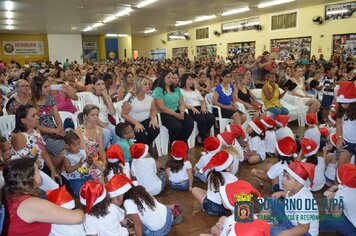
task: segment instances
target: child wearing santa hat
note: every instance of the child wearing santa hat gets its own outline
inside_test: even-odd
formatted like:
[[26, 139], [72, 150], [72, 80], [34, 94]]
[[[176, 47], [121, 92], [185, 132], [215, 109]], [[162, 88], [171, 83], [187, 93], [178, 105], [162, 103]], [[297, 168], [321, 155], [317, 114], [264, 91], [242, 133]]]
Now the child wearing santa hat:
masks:
[[170, 188], [177, 191], [192, 190], [193, 181], [192, 166], [189, 160], [187, 160], [188, 144], [183, 141], [176, 140], [172, 143], [171, 150], [171, 155], [172, 157], [167, 164], [167, 168], [166, 170], [170, 185]]
[[230, 124], [226, 126], [226, 129], [227, 131], [232, 133], [235, 139], [234, 145], [233, 145], [238, 154], [237, 158], [239, 162], [244, 160], [244, 153], [243, 146], [244, 148], [247, 144], [248, 140], [246, 136], [246, 134], [243, 128], [239, 125], [234, 124]]
[[295, 139], [295, 137], [293, 131], [287, 126], [288, 124], [289, 119], [288, 115], [278, 115], [275, 119], [277, 126], [277, 130], [275, 131], [276, 137], [277, 140], [281, 139], [287, 136], [291, 137], [291, 138]]
[[274, 119], [270, 117], [267, 116], [260, 120], [265, 125], [266, 129], [265, 136], [265, 149], [267, 157], [271, 157], [274, 156], [275, 152], [276, 142], [277, 142], [276, 135], [274, 128], [277, 125]]
[[243, 156], [239, 153], [238, 148], [239, 148], [236, 143], [235, 136], [232, 132], [223, 132], [219, 134], [218, 134], [217, 138], [218, 137], [222, 144], [222, 149], [232, 155], [234, 159], [233, 164], [233, 168], [231, 172], [231, 174], [235, 175], [237, 173], [239, 166], [239, 162], [244, 160], [240, 157]]
[[283, 190], [283, 186], [282, 182], [284, 175], [284, 171], [289, 164], [293, 162], [296, 155], [297, 148], [296, 141], [287, 135], [286, 137], [277, 141], [276, 146], [277, 153], [279, 161], [267, 169], [269, 170], [265, 174], [262, 170], [256, 169], [251, 169], [251, 173], [260, 184], [261, 186], [264, 185], [266, 181], [271, 181], [272, 187], [272, 192], [277, 192]]
[[107, 165], [103, 173], [105, 178], [106, 178], [106, 182], [110, 180], [114, 174], [120, 174], [118, 173], [124, 174], [130, 178], [130, 166], [128, 162], [125, 162], [125, 158], [121, 146], [117, 144], [113, 144], [108, 148], [106, 153], [107, 161]]
[[[46, 196], [46, 200], [47, 200], [57, 205], [67, 209], [74, 209], [75, 207], [75, 202], [73, 198], [70, 194], [66, 189], [65, 185], [62, 185], [62, 186], [56, 189], [47, 191]], [[86, 234], [83, 224], [70, 225], [58, 224], [52, 224], [50, 236], [59, 236], [68, 235], [85, 236]]]
[[211, 215], [223, 215], [227, 213], [227, 211], [224, 207], [222, 203], [221, 197], [219, 193], [219, 188], [222, 186], [237, 180], [237, 177], [230, 173], [233, 167], [233, 156], [225, 151], [220, 151], [214, 155], [211, 159], [199, 172], [205, 172], [210, 170], [207, 178], [208, 182], [206, 191], [198, 187], [193, 187], [192, 192], [193, 196], [198, 200], [202, 207], [203, 211]]
[[208, 171], [201, 173], [200, 171], [211, 159], [214, 155], [220, 151], [222, 147], [222, 143], [219, 138], [215, 137], [207, 137], [204, 142], [204, 148], [205, 152], [201, 153], [203, 154], [195, 165], [194, 168], [194, 177], [196, 178], [206, 184]]
[[247, 128], [247, 133], [249, 134], [248, 147], [244, 155], [247, 160], [249, 164], [253, 164], [260, 163], [265, 160], [266, 156], [265, 145], [265, 132], [266, 130], [264, 125], [261, 121], [257, 120], [253, 120], [255, 121], [250, 121]]
[[356, 155], [356, 137], [355, 133], [356, 127], [356, 86], [353, 82], [341, 81], [337, 96], [337, 102], [341, 104], [338, 111], [337, 116], [336, 132], [337, 134], [337, 147], [344, 150], [340, 154], [339, 165], [349, 163], [353, 155]]
[[317, 151], [318, 149], [319, 151], [321, 136], [321, 134], [317, 125], [317, 115], [314, 113], [308, 113], [306, 116], [305, 120], [308, 127], [308, 128], [304, 133], [304, 138], [306, 138], [314, 140], [318, 145]]
[[[285, 170], [283, 181], [284, 191], [274, 193], [269, 201], [274, 201], [270, 204], [271, 208], [271, 215], [276, 217], [278, 221], [278, 225], [271, 228], [271, 236], [284, 235], [307, 235], [316, 236], [319, 232], [319, 216], [318, 207], [310, 190], [309, 189], [308, 178], [310, 182], [310, 186], [312, 186], [315, 172], [315, 165], [308, 163], [302, 163], [298, 161], [293, 161]], [[293, 206], [292, 201], [299, 201], [298, 207]], [[284, 198], [287, 203], [280, 201], [279, 198]], [[314, 203], [312, 207], [308, 207], [308, 203]]]
[[125, 217], [125, 212], [116, 205], [111, 203], [104, 185], [96, 181], [90, 180], [81, 187], [80, 193], [80, 202], [83, 206], [86, 213], [86, 220], [84, 224], [84, 227], [87, 235], [110, 236], [129, 236], [127, 229], [121, 226], [120, 222], [124, 221]]
[[301, 153], [306, 158], [301, 161], [303, 162], [310, 163], [315, 165], [315, 175], [313, 181], [313, 185], [310, 190], [314, 192], [314, 191], [318, 191], [322, 189], [324, 187], [326, 179], [325, 178], [325, 161], [323, 157], [321, 157], [317, 156], [318, 148], [318, 144], [314, 140], [306, 138], [302, 138], [300, 143], [301, 145]]
[[356, 192], [356, 165], [349, 163], [342, 165], [338, 167], [337, 172], [337, 179], [340, 184], [338, 188], [335, 188], [336, 192], [329, 195], [328, 198], [333, 199], [331, 198], [337, 199], [339, 203], [342, 198], [343, 202], [343, 207], [337, 204], [333, 206], [331, 214], [336, 217], [341, 217], [336, 219], [328, 219], [320, 222], [320, 232], [334, 232], [336, 231], [344, 235], [348, 235], [356, 236], [356, 204], [355, 200]]
[[172, 226], [181, 222], [182, 220], [182, 209], [177, 205], [171, 205], [167, 206], [160, 203], [151, 195], [147, 192], [143, 186], [136, 186], [127, 176], [120, 174], [116, 174], [112, 178], [105, 186], [111, 200], [111, 202], [119, 206], [124, 206], [128, 218], [133, 222], [134, 226], [135, 235], [166, 235], [170, 230]]
[[156, 162], [148, 153], [148, 145], [140, 143], [136, 143], [130, 146], [130, 154], [133, 159], [131, 169], [132, 176], [134, 176], [137, 180], [139, 185], [144, 186], [149, 193], [154, 196], [162, 192], [164, 189], [166, 179], [165, 174], [160, 172], [158, 177], [158, 172]]

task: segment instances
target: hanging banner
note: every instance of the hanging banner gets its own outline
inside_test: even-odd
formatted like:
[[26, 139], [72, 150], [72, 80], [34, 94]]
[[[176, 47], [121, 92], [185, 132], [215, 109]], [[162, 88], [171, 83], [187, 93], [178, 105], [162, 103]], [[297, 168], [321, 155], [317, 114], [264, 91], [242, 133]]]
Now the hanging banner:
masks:
[[44, 53], [44, 42], [42, 41], [3, 41], [3, 49], [4, 55], [43, 55]]
[[83, 42], [84, 55], [84, 59], [86, 60], [90, 59], [92, 60], [96, 60], [97, 58], [97, 42]]

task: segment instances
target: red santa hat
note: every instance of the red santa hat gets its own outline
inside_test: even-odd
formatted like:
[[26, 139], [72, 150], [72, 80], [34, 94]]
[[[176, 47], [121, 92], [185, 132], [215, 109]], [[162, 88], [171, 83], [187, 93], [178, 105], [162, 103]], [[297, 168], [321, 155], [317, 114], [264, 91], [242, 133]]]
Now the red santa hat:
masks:
[[356, 188], [356, 165], [348, 163], [347, 163], [338, 167], [337, 172], [337, 178], [339, 183], [340, 183], [338, 187], [341, 188], [345, 186], [349, 187], [350, 188]]
[[280, 126], [282, 127], [286, 127], [288, 124], [289, 119], [288, 115], [278, 115], [275, 119], [276, 123]]
[[82, 187], [80, 191], [80, 200], [81, 204], [85, 205], [87, 210], [87, 214], [91, 212], [92, 207], [103, 201], [106, 197], [107, 192], [103, 184], [97, 181], [92, 180], [88, 180]]
[[296, 142], [294, 139], [289, 136], [287, 136], [281, 139], [276, 142], [276, 149], [279, 154], [279, 155], [284, 156], [290, 157], [291, 156], [296, 156], [297, 147]]
[[141, 143], [136, 143], [130, 146], [130, 154], [133, 159], [137, 159], [142, 158], [147, 156], [149, 147], [148, 146], [148, 145]]
[[225, 132], [227, 131], [221, 133], [217, 136], [224, 145], [225, 146], [230, 147], [235, 143], [235, 139], [233, 133], [229, 132]]
[[228, 236], [247, 236], [245, 235], [252, 236], [269, 236], [270, 234], [270, 227], [267, 221], [265, 220], [254, 219], [252, 222], [237, 222], [229, 226], [228, 231]]
[[337, 102], [342, 103], [352, 103], [356, 102], [356, 87], [354, 83], [352, 82], [347, 81], [344, 81], [340, 82], [340, 85], [337, 96]]
[[320, 128], [319, 127], [319, 131], [322, 137], [328, 137], [329, 133], [329, 132], [328, 128], [324, 127]]
[[327, 118], [331, 123], [335, 125], [336, 123], [336, 118], [337, 120], [336, 115], [337, 114], [329, 114], [327, 117]]
[[204, 142], [204, 150], [207, 152], [214, 154], [220, 151], [222, 146], [222, 143], [219, 138], [215, 137], [207, 137]]
[[237, 180], [237, 181], [224, 185], [220, 187], [220, 194], [225, 207], [230, 210], [234, 210], [234, 206], [237, 201], [236, 196], [242, 194], [253, 194], [260, 198], [262, 197], [259, 191], [252, 186], [248, 181], [242, 180]]
[[307, 138], [302, 138], [301, 142], [301, 147], [302, 153], [305, 157], [309, 157], [316, 154], [318, 151], [319, 146], [314, 140]]
[[176, 160], [181, 160], [185, 161], [187, 157], [188, 145], [183, 141], [178, 140], [173, 142], [171, 148], [171, 153], [172, 157]]
[[252, 129], [255, 133], [256, 132], [258, 135], [263, 134], [264, 136], [266, 129], [264, 125], [261, 121], [257, 120], [253, 120], [252, 122], [251, 120], [249, 124], [248, 124]]
[[300, 161], [296, 160], [287, 166], [285, 170], [298, 182], [304, 185], [308, 184], [307, 183], [308, 177], [310, 182], [310, 187], [312, 187], [315, 173], [315, 165], [310, 163], [302, 162], [298, 162]]
[[337, 147], [337, 135], [335, 131], [334, 133], [332, 133], [329, 137], [330, 143], [335, 147]]
[[230, 131], [234, 136], [236, 138], [240, 138], [240, 137], [245, 141], [247, 141], [245, 132], [244, 132], [243, 128], [239, 125], [234, 124], [230, 124], [226, 126], [226, 129], [229, 133]]
[[56, 189], [52, 190], [48, 190], [46, 193], [46, 200], [47, 200], [57, 205], [67, 209], [73, 209], [75, 206], [75, 202], [73, 198], [67, 190], [65, 185], [62, 185], [62, 186]]
[[272, 118], [267, 116], [262, 119], [261, 120], [262, 123], [268, 128], [274, 128], [272, 127], [276, 126], [276, 121]]
[[203, 168], [198, 171], [201, 173], [203, 173], [210, 169], [214, 169], [214, 170], [219, 172], [224, 170], [228, 168], [231, 164], [233, 161], [233, 156], [227, 152], [225, 151], [221, 151], [217, 153], [216, 153], [210, 160]]
[[123, 194], [127, 192], [133, 185], [133, 181], [125, 175], [121, 174], [115, 174], [105, 186], [106, 190], [111, 198], [113, 198]]
[[124, 165], [125, 165], [125, 161], [124, 154], [121, 147], [117, 144], [112, 144], [108, 149], [106, 153], [106, 156], [109, 163], [115, 163], [119, 161]]
[[315, 113], [308, 113], [306, 116], [305, 121], [307, 125], [312, 126], [317, 124], [317, 117]]

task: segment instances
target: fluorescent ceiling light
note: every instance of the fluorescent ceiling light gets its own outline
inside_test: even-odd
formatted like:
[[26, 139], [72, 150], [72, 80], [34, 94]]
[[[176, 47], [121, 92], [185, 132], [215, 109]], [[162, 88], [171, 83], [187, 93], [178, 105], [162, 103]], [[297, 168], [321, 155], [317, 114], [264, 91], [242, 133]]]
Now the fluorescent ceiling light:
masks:
[[13, 20], [11, 19], [7, 19], [6, 22], [6, 24], [11, 25], [13, 24]]
[[274, 0], [276, 1], [272, 1], [258, 4], [258, 8], [263, 8], [277, 5], [286, 3], [296, 1], [294, 0]]
[[11, 11], [6, 11], [5, 16], [6, 14], [6, 18], [10, 19], [13, 18], [13, 12]]
[[103, 25], [103, 23], [101, 22], [99, 22], [94, 24], [93, 23], [92, 28], [97, 28]]
[[250, 8], [248, 7], [243, 7], [245, 8], [241, 8], [233, 10], [227, 11], [222, 13], [221, 16], [226, 16], [239, 13], [245, 12], [250, 10]]
[[197, 18], [193, 21], [198, 22], [208, 20], [216, 18], [216, 15], [209, 15], [207, 16], [203, 16], [195, 17]]
[[158, 0], [147, 0], [140, 2], [137, 6], [137, 8], [141, 8], [157, 1]]
[[13, 26], [12, 25], [8, 25], [7, 28], [9, 30], [13, 30]]
[[339, 10], [333, 10], [327, 11], [327, 15], [334, 14], [336, 14], [345, 13], [349, 11], [346, 9], [341, 9]]
[[146, 34], [151, 33], [156, 31], [156, 29], [154, 28], [150, 28], [152, 29], [148, 29], [143, 32]]
[[5, 1], [5, 10], [9, 11], [13, 10], [14, 6], [14, 3], [11, 1]]
[[176, 26], [177, 27], [190, 24], [194, 22], [192, 21], [176, 21], [175, 27]]
[[91, 26], [89, 26], [82, 31], [86, 32], [89, 31], [93, 29]]
[[125, 34], [106, 34], [106, 37], [126, 37], [129, 35]]
[[127, 8], [123, 10], [116, 13], [115, 15], [116, 17], [120, 17], [126, 15], [130, 15], [128, 14], [134, 10], [130, 8]]
[[168, 37], [171, 39], [185, 39], [185, 36], [171, 35]]
[[114, 15], [112, 15], [108, 17], [103, 20], [103, 23], [107, 23], [116, 19], [117, 17]]

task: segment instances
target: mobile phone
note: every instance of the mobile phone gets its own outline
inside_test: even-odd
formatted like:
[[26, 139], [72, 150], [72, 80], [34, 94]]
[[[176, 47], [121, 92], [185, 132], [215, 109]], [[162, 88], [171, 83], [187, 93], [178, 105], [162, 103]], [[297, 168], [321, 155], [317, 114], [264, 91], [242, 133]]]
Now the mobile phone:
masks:
[[62, 86], [64, 85], [61, 84], [55, 84], [50, 86], [51, 90], [62, 90]]

